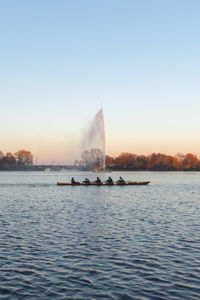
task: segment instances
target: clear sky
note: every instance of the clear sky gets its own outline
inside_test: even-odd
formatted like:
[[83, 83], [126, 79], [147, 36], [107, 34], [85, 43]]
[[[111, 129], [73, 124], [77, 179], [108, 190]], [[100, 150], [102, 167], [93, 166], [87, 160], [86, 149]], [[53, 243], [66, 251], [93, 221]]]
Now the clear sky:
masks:
[[39, 161], [71, 162], [78, 157], [80, 140], [86, 125], [103, 103], [105, 119], [106, 141], [106, 153], [115, 156], [123, 152], [130, 152], [138, 154], [148, 154], [154, 152], [170, 154], [193, 152], [200, 156], [200, 140], [199, 136], [200, 122], [199, 114], [200, 110], [200, 0], [168, 0], [129, 0], [53, 0], [0, 0], [0, 149], [5, 153], [9, 151], [14, 152], [20, 149], [30, 150]]

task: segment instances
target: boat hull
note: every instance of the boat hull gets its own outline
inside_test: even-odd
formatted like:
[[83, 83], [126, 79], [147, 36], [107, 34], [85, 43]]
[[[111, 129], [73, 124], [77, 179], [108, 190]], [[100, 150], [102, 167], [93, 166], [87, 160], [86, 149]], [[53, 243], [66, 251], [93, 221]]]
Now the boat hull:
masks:
[[139, 185], [147, 185], [151, 182], [149, 181], [145, 181], [147, 182], [136, 182], [120, 183], [115, 184], [113, 183], [104, 183], [100, 184], [96, 183], [88, 183], [90, 184], [82, 183], [74, 183], [76, 184], [69, 183], [57, 182], [57, 185], [60, 186], [122, 186]]

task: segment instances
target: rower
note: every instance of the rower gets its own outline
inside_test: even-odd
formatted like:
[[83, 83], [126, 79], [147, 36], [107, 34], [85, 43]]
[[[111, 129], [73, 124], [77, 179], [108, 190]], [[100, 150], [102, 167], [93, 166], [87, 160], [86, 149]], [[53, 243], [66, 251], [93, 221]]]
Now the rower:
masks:
[[113, 179], [109, 176], [109, 178], [105, 181], [108, 183], [113, 183]]
[[88, 178], [84, 178], [86, 179], [83, 181], [83, 183], [88, 184], [90, 183], [90, 180]]
[[71, 184], [79, 184], [79, 182], [76, 182], [74, 178], [75, 177], [72, 177], [71, 182]]
[[119, 183], [125, 183], [125, 180], [120, 176], [118, 181], [116, 182]]
[[97, 178], [94, 182], [98, 184], [102, 183], [99, 177], [97, 177]]

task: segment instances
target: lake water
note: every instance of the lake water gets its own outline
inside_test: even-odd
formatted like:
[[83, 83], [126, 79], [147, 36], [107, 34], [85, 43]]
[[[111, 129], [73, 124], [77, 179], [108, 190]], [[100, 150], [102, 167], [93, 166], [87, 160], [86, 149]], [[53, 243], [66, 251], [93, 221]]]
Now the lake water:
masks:
[[[200, 299], [200, 173], [129, 172], [106, 174], [68, 171], [66, 172], [0, 172], [0, 299]], [[108, 187], [56, 186], [57, 181], [69, 181], [74, 174], [76, 180], [82, 180], [86, 177], [93, 179], [98, 176], [105, 180], [110, 174], [116, 180], [121, 174], [126, 180], [144, 181], [151, 180], [150, 186]]]

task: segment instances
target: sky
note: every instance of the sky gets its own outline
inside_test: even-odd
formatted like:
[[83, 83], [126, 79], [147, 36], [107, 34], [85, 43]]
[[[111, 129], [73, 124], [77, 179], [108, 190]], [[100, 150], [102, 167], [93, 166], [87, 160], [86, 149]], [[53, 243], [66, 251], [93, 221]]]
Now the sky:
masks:
[[200, 0], [169, 0], [165, 1], [155, 0], [53, 0], [0, 0], [0, 151], [13, 153], [20, 149], [30, 150], [39, 164], [43, 162], [72, 163], [80, 154], [80, 145], [86, 126], [103, 104], [105, 123], [106, 145], [106, 154], [116, 156], [123, 152], [129, 152], [139, 154], [162, 153], [171, 154], [192, 152], [200, 156], [200, 140], [199, 136], [200, 122], [199, 114], [200, 110]]

